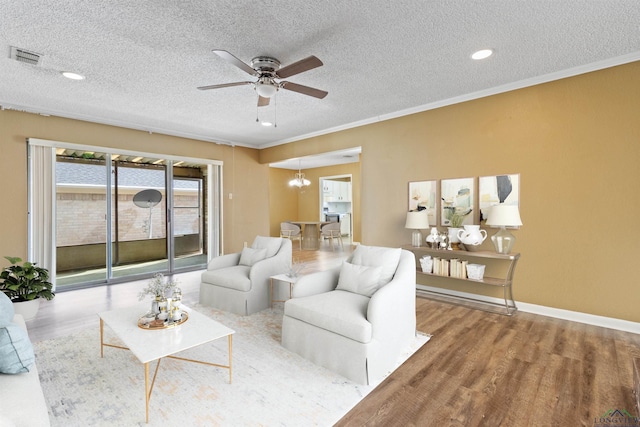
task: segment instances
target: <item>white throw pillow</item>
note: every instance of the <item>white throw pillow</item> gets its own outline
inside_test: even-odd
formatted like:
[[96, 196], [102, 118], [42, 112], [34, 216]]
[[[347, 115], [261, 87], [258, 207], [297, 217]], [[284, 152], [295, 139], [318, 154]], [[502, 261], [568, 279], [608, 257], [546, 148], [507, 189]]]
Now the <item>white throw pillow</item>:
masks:
[[380, 276], [379, 287], [383, 286], [391, 281], [397, 269], [401, 253], [401, 248], [392, 248], [358, 245], [352, 256], [351, 263], [353, 264], [367, 266], [379, 266], [383, 268]]
[[372, 267], [352, 264], [345, 261], [342, 265], [337, 286], [336, 289], [348, 291], [370, 297], [376, 292], [379, 287], [380, 276], [382, 271], [382, 267]]
[[243, 248], [240, 258], [239, 265], [252, 266], [256, 263], [266, 258], [267, 249], [263, 249]]
[[282, 242], [282, 238], [278, 237], [273, 237], [257, 236], [250, 248], [257, 249], [266, 249], [266, 258], [274, 257], [278, 252], [281, 246]]

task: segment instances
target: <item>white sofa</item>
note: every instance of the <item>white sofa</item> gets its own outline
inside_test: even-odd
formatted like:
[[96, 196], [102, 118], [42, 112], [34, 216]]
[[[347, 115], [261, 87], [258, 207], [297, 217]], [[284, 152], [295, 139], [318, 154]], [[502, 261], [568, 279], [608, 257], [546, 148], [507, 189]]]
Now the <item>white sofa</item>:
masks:
[[[357, 383], [372, 384], [383, 378], [395, 365], [416, 336], [416, 314], [415, 310], [416, 268], [415, 257], [411, 252], [399, 249], [368, 247], [360, 245], [341, 267], [301, 277], [294, 286], [292, 298], [285, 303], [282, 330], [282, 346]], [[375, 269], [386, 270], [389, 281], [385, 284], [381, 273], [381, 281], [375, 282]]]
[[[30, 368], [28, 373], [15, 374], [11, 375], [7, 374], [0, 374], [0, 427], [43, 427], [50, 426], [50, 423], [47, 406], [41, 386], [35, 362]], [[16, 314], [13, 319], [13, 322], [19, 325], [26, 331], [26, 325], [22, 315]]]
[[270, 306], [269, 284], [270, 276], [286, 273], [291, 269], [292, 261], [292, 242], [288, 239], [271, 237], [257, 236], [250, 248], [244, 248], [241, 253], [223, 255], [212, 259], [209, 263], [206, 271], [202, 273], [199, 298], [200, 304], [213, 307], [241, 315], [248, 315], [265, 309]]

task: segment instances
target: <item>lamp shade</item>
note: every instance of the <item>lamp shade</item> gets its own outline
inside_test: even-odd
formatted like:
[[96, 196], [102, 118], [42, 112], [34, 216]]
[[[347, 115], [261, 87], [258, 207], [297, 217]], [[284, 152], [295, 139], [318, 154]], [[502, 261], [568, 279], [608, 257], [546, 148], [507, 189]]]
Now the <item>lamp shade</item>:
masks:
[[429, 223], [427, 210], [423, 210], [421, 211], [411, 211], [407, 213], [405, 228], [410, 229], [425, 229], [429, 228]]
[[487, 226], [508, 227], [517, 227], [523, 225], [520, 216], [518, 206], [499, 204], [491, 207], [486, 223]]

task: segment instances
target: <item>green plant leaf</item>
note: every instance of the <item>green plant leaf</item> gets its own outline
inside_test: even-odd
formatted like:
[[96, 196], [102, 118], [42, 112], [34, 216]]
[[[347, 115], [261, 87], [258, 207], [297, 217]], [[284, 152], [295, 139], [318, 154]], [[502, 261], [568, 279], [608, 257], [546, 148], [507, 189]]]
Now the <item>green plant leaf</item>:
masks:
[[43, 298], [50, 300], [54, 298], [55, 294], [52, 290], [54, 286], [48, 281], [49, 273], [47, 269], [35, 266], [37, 263], [25, 262], [21, 265], [22, 260], [18, 257], [4, 257], [14, 264], [5, 268], [0, 274], [0, 291], [4, 292], [12, 301], [26, 301], [38, 298]]

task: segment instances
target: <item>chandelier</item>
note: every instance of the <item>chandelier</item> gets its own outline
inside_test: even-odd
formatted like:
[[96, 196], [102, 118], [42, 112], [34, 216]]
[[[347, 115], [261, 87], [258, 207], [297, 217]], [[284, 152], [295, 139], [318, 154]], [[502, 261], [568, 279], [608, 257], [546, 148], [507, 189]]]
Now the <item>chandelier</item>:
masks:
[[308, 186], [312, 183], [307, 179], [305, 178], [305, 174], [301, 172], [300, 166], [300, 162], [299, 165], [299, 170], [297, 174], [296, 172], [294, 179], [290, 180], [289, 182], [289, 186], [295, 186], [299, 188], [306, 186]]

